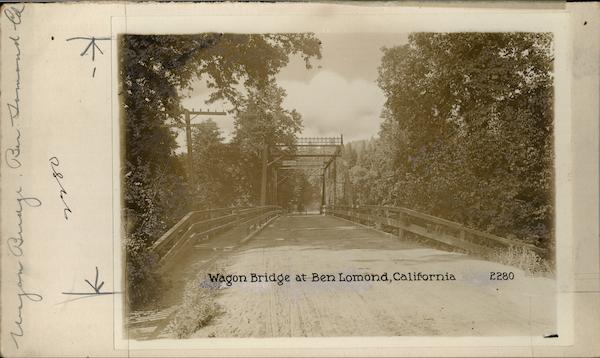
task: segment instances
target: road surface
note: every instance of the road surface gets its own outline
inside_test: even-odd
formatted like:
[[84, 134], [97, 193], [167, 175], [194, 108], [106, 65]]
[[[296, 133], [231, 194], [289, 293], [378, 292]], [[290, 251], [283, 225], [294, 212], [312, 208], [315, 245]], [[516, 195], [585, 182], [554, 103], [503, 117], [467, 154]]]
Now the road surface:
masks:
[[[279, 217], [245, 243], [240, 243], [238, 236], [219, 237], [198, 243], [184, 254], [170, 272], [174, 282], [168, 301], [176, 303], [184, 281], [208, 279], [206, 272], [245, 275], [271, 273], [289, 274], [292, 280], [281, 285], [274, 283], [238, 283], [229, 287], [222, 283], [216, 301], [224, 312], [195, 333], [192, 337], [262, 337], [369, 336], [402, 336], [443, 335], [447, 336], [540, 335], [555, 333], [555, 280], [530, 276], [515, 268], [481, 260], [467, 255], [436, 250], [401, 241], [393, 236], [334, 217], [315, 215], [298, 215]], [[382, 274], [387, 272], [389, 281], [369, 282], [340, 282], [339, 274]], [[452, 274], [456, 280], [394, 281], [393, 277], [400, 279], [402, 274], [407, 274], [416, 275], [440, 274], [445, 278]], [[490, 272], [514, 272], [514, 280], [490, 281]], [[313, 274], [331, 274], [335, 281], [312, 282]], [[295, 282], [295, 274], [306, 274], [307, 282]]]

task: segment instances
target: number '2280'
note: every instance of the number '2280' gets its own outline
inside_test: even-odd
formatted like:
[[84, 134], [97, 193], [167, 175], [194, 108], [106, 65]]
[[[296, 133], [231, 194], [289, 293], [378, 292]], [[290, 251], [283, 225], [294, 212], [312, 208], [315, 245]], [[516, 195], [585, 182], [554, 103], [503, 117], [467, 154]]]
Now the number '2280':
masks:
[[515, 276], [513, 272], [490, 272], [490, 280], [513, 280]]

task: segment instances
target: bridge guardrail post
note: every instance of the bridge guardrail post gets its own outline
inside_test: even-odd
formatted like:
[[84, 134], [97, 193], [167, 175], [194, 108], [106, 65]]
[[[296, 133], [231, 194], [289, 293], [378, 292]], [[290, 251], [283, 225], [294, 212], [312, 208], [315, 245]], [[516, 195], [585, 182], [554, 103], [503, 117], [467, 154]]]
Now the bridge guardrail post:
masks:
[[399, 216], [399, 220], [400, 226], [398, 229], [398, 236], [400, 240], [404, 239], [406, 234], [406, 232], [404, 228], [406, 225], [406, 214], [402, 213], [400, 213]]
[[384, 210], [383, 208], [377, 208], [375, 211], [375, 216], [374, 214], [373, 219], [375, 222], [375, 226], [377, 230], [382, 230], [383, 228], [383, 223], [381, 219], [385, 217]]
[[236, 219], [236, 224], [239, 224], [241, 221], [239, 210], [237, 207], [233, 209], [233, 214], [235, 215]]

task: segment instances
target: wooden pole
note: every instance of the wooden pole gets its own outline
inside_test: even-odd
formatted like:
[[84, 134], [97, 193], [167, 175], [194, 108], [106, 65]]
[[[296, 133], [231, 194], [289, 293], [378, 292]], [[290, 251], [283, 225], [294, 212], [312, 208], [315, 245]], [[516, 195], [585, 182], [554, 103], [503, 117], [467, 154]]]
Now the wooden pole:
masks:
[[323, 209], [325, 205], [325, 176], [326, 170], [324, 167], [322, 175], [322, 184], [321, 203], [321, 207], [320, 211], [322, 215], [323, 213]]
[[278, 177], [277, 168], [272, 169], [274, 170], [273, 193], [273, 205], [278, 205], [277, 199], [278, 183]]
[[193, 170], [193, 165], [192, 130], [191, 132], [192, 127], [202, 127], [205, 123], [195, 124], [191, 124], [192, 115], [197, 116], [203, 116], [207, 115], [214, 116], [223, 116], [227, 114], [226, 112], [218, 111], [209, 111], [211, 110], [203, 111], [195, 111], [192, 107], [192, 111], [185, 109], [184, 112], [184, 123], [179, 123], [166, 125], [167, 127], [180, 128], [184, 128], [186, 132], [187, 161], [188, 179], [188, 183], [191, 189], [195, 184], [195, 176]]
[[190, 188], [193, 188], [194, 184], [193, 161], [192, 143], [191, 122], [190, 112], [186, 110], [185, 113], [185, 123], [187, 151], [188, 178]]
[[267, 191], [268, 157], [268, 146], [266, 143], [263, 145], [262, 154], [262, 164], [261, 187], [261, 195], [260, 202], [261, 206], [265, 206], [266, 205], [267, 195]]

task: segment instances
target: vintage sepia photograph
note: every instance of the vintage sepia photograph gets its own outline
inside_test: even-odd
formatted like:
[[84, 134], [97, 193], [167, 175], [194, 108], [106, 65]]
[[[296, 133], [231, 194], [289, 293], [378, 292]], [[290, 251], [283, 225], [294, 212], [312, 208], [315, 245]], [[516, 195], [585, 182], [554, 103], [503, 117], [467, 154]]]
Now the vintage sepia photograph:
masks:
[[121, 34], [117, 37], [121, 140], [122, 239], [126, 338], [133, 340], [295, 337], [420, 337], [553, 336], [557, 334], [555, 208], [554, 38], [548, 32], [266, 33], [205, 33], [189, 34]]

